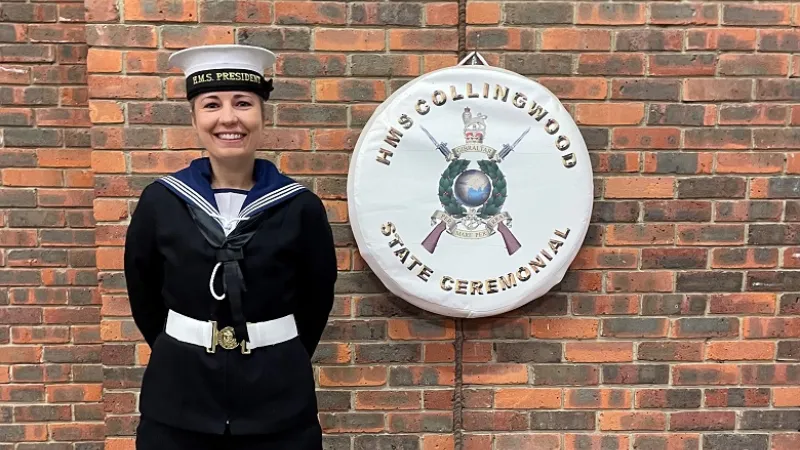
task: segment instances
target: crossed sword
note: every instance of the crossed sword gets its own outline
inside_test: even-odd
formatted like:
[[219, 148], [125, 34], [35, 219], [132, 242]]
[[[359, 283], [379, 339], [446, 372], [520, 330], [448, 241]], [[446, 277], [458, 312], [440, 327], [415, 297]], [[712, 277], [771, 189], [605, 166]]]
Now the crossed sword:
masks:
[[[508, 254], [512, 255], [521, 248], [521, 244], [506, 225], [502, 221], [497, 224], [498, 232], [502, 235]], [[440, 220], [439, 222], [422, 242], [422, 246], [430, 253], [433, 254], [442, 234], [446, 228], [446, 224], [444, 220]], [[423, 131], [429, 138], [432, 142], [437, 150], [444, 156], [446, 161], [451, 161], [456, 158], [446, 143], [437, 141], [425, 127], [420, 125]], [[515, 148], [530, 131], [530, 126], [511, 144], [503, 144], [502, 148], [496, 156], [497, 161], [502, 162]]]

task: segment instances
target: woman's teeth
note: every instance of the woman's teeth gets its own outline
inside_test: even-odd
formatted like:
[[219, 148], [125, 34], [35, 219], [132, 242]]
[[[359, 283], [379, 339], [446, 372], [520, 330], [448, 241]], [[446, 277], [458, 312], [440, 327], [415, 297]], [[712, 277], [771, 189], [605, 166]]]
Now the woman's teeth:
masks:
[[243, 134], [233, 133], [226, 133], [222, 134], [217, 135], [219, 139], [226, 140], [236, 140], [241, 139], [245, 136]]

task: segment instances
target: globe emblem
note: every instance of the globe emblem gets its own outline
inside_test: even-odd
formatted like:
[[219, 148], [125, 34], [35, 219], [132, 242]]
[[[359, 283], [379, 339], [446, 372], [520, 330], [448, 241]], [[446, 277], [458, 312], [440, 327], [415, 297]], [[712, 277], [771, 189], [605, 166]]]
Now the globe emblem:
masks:
[[489, 178], [482, 170], [472, 169], [463, 171], [457, 178], [454, 183], [454, 195], [461, 203], [468, 207], [479, 207], [489, 199], [491, 192], [491, 183]]

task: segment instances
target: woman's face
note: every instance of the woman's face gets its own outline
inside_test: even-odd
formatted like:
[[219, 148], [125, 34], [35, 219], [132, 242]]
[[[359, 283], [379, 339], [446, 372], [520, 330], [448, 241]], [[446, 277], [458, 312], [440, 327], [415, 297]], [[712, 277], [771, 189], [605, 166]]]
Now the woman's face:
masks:
[[244, 91], [227, 91], [202, 94], [194, 100], [193, 124], [199, 136], [200, 142], [212, 157], [219, 159], [253, 157], [260, 144], [263, 127], [263, 121], [261, 99], [257, 95]]

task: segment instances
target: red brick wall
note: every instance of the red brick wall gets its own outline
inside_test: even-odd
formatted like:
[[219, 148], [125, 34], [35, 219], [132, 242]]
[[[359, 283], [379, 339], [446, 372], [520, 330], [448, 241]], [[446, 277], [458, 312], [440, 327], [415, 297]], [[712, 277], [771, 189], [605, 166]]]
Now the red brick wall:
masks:
[[[86, 81], [86, 54], [83, 3], [51, 2], [0, 2], [0, 126], [2, 133], [0, 152], [0, 449], [26, 448], [22, 443], [55, 443], [29, 448], [101, 450], [104, 434], [102, 343], [100, 330], [101, 300], [97, 287], [93, 201], [94, 178], [91, 170], [90, 119]], [[72, 442], [86, 443], [73, 447]]]
[[[330, 450], [399, 448], [417, 450], [480, 449], [790, 449], [800, 444], [800, 274], [800, 131], [800, 31], [800, 6], [787, 2], [722, 1], [707, 4], [678, 2], [469, 2], [466, 14], [466, 44], [479, 44], [490, 61], [543, 82], [569, 106], [591, 149], [597, 185], [593, 222], [584, 248], [564, 282], [550, 295], [503, 317], [462, 322], [427, 314], [387, 295], [358, 256], [348, 225], [345, 191], [348, 155], [371, 111], [396, 88], [412, 77], [458, 61], [458, 5], [454, 2], [358, 2], [87, 0], [83, 3], [0, 2], [0, 450], [28, 450], [17, 442], [61, 442], [60, 450], [132, 450], [138, 387], [149, 353], [129, 317], [121, 268], [124, 229], [139, 192], [152, 178], [180, 167], [201, 153], [189, 124], [181, 76], [165, 69], [168, 52], [194, 44], [239, 42], [265, 46], [279, 53], [268, 143], [262, 155], [315, 188], [328, 204], [339, 247], [341, 276], [334, 315], [316, 358], [322, 419]], [[463, 337], [462, 361], [456, 361], [456, 337]]]

